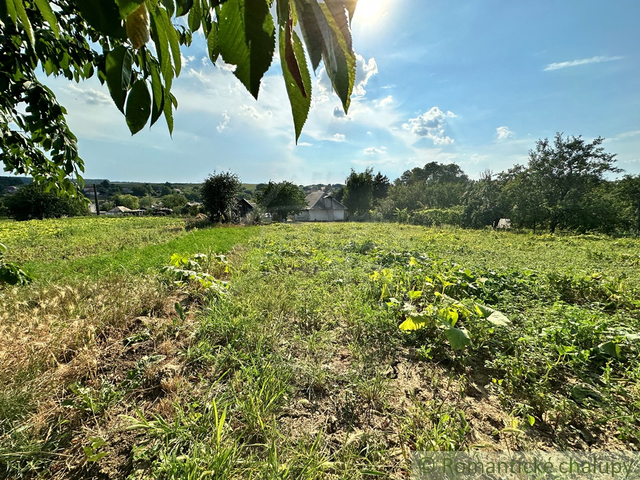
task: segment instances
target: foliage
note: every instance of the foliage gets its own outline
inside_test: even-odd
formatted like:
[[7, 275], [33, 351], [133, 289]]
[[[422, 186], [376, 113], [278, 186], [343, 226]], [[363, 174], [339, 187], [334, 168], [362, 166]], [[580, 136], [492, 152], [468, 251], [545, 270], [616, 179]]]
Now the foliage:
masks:
[[3, 258], [7, 250], [6, 246], [0, 243], [0, 287], [6, 284], [11, 285], [24, 285], [30, 283], [33, 279], [30, 275], [23, 270], [15, 263], [5, 261]]
[[161, 198], [162, 205], [167, 208], [177, 209], [185, 206], [188, 202], [187, 198], [183, 195], [178, 193], [174, 194], [166, 195]]
[[345, 181], [344, 192], [342, 202], [348, 210], [348, 213], [351, 218], [363, 218], [367, 216], [372, 206], [374, 187], [374, 180], [372, 168], [368, 168], [363, 172], [358, 173], [352, 168], [350, 174]]
[[206, 178], [201, 188], [200, 194], [202, 198], [203, 208], [213, 222], [230, 222], [232, 218], [237, 196], [241, 190], [242, 184], [237, 174], [230, 172], [216, 174], [215, 172]]
[[130, 209], [135, 210], [139, 208], [140, 203], [140, 199], [133, 195], [129, 194], [116, 194], [111, 197], [112, 202], [117, 206], [123, 206]]
[[304, 193], [299, 187], [288, 181], [284, 181], [278, 183], [271, 181], [256, 192], [256, 199], [259, 206], [269, 213], [271, 213], [276, 221], [286, 221], [290, 215], [294, 215], [302, 211], [307, 206]]
[[[346, 113], [355, 79], [355, 61], [350, 26], [357, 0], [337, 0], [321, 4], [318, 0], [278, 0], [275, 10], [276, 20], [272, 17], [271, 2], [266, 0], [190, 0], [146, 1], [138, 0], [89, 2], [85, 1], [11, 0], [0, 3], [0, 41], [3, 47], [0, 57], [0, 87], [4, 94], [0, 103], [3, 162], [7, 171], [33, 176], [37, 182], [49, 182], [55, 189], [73, 193], [77, 189], [67, 177], [72, 174], [80, 179], [85, 166], [78, 155], [77, 140], [66, 124], [66, 110], [58, 104], [52, 91], [39, 80], [36, 73], [41, 67], [47, 75], [62, 75], [77, 82], [97, 74], [99, 80], [107, 85], [116, 107], [121, 111], [132, 134], [155, 122], [164, 115], [170, 134], [173, 130], [173, 112], [178, 103], [170, 88], [181, 70], [181, 48], [189, 45], [195, 32], [202, 31], [207, 42], [207, 53], [214, 64], [219, 57], [235, 67], [234, 74], [253, 96], [257, 98], [262, 78], [274, 59], [277, 34], [280, 47], [279, 57], [292, 110], [296, 140], [307, 118], [311, 100], [311, 70], [317, 71], [321, 60]], [[296, 26], [300, 27], [311, 63], [311, 69], [307, 64], [304, 46], [297, 33]]]
[[463, 226], [463, 206], [458, 206], [446, 209], [425, 209], [413, 212], [410, 215], [407, 223], [411, 223], [416, 225], [431, 226], [441, 226], [445, 225], [458, 226]]
[[605, 173], [619, 171], [614, 165], [616, 155], [607, 153], [602, 146], [604, 139], [599, 137], [588, 144], [581, 136], [563, 138], [562, 133], [557, 133], [552, 145], [548, 139], [538, 141], [534, 150], [529, 151], [528, 169], [532, 173], [530, 178], [534, 188], [541, 194], [548, 213], [549, 230], [552, 234], [557, 227], [572, 228], [576, 226], [576, 221], [582, 218], [586, 213], [582, 203], [588, 191], [601, 182]]
[[61, 196], [55, 193], [47, 192], [44, 187], [35, 183], [23, 186], [14, 193], [5, 197], [4, 204], [10, 216], [21, 221], [33, 219], [56, 218], [64, 216], [72, 216], [83, 215], [87, 213], [87, 208], [85, 202], [79, 199]]

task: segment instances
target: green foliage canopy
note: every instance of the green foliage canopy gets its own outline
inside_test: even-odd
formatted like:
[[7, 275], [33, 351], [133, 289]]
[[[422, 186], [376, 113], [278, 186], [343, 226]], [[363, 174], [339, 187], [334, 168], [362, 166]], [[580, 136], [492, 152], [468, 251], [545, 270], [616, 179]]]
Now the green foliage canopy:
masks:
[[[106, 83], [116, 107], [121, 111], [132, 134], [164, 117], [170, 133], [173, 129], [173, 112], [179, 103], [172, 93], [172, 82], [181, 72], [181, 49], [191, 44], [193, 32], [202, 31], [207, 41], [207, 50], [212, 63], [220, 58], [236, 67], [234, 74], [254, 97], [258, 97], [261, 80], [275, 57], [276, 34], [280, 45], [279, 57], [293, 116], [296, 140], [300, 134], [308, 114], [311, 101], [311, 70], [317, 70], [321, 60], [346, 113], [354, 84], [356, 63], [352, 43], [350, 26], [357, 0], [275, 0], [275, 9], [271, 10], [273, 0], [0, 0], [0, 100], [0, 145], [5, 171], [32, 176], [38, 182], [71, 194], [78, 192], [69, 175], [75, 175], [81, 181], [84, 164], [78, 153], [77, 140], [67, 125], [65, 108], [57, 103], [54, 93], [39, 80], [37, 73], [41, 68], [46, 75], [63, 76], [76, 82], [96, 75], [102, 83]], [[297, 35], [294, 26], [299, 26], [305, 43]], [[307, 65], [305, 46], [312, 63]]]
[[25, 220], [51, 218], [58, 218], [64, 216], [74, 216], [86, 214], [87, 210], [85, 203], [78, 198], [62, 197], [50, 192], [46, 192], [44, 186], [34, 183], [19, 188], [15, 193], [5, 196], [4, 204], [10, 216], [18, 220]]
[[231, 172], [227, 172], [216, 174], [215, 172], [204, 181], [202, 186], [200, 195], [202, 199], [203, 208], [213, 222], [228, 221], [232, 220], [232, 213], [237, 201], [237, 197], [243, 187], [238, 175]]
[[271, 213], [276, 221], [286, 221], [289, 215], [293, 215], [302, 211], [306, 206], [306, 202], [304, 192], [297, 186], [290, 182], [286, 181], [278, 183], [271, 181], [256, 192], [256, 197], [258, 204], [268, 212]]

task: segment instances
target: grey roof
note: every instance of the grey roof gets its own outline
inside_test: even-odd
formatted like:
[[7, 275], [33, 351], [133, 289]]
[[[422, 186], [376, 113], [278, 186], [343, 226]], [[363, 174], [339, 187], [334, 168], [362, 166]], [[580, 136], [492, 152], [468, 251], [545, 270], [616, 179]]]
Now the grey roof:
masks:
[[336, 210], [346, 210], [346, 207], [331, 196], [326, 194], [324, 191], [316, 191], [306, 196], [305, 200], [306, 200], [308, 206], [307, 209], [310, 210], [326, 210], [327, 208], [323, 200], [327, 198], [331, 199], [331, 209]]

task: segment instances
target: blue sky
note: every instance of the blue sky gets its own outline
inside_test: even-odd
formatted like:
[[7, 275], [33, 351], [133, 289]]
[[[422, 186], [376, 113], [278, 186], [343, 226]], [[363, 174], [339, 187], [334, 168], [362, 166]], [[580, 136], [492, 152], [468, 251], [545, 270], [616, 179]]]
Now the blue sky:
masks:
[[207, 61], [204, 40], [197, 34], [191, 48], [184, 52], [183, 69], [172, 90], [179, 102], [172, 139], [163, 120], [131, 137], [123, 117], [110, 100], [107, 89], [94, 79], [76, 85], [60, 78], [48, 82], [67, 108], [69, 123], [79, 139], [80, 153], [86, 164], [85, 177], [127, 181], [174, 182], [200, 182], [212, 171], [235, 171], [245, 183], [288, 180], [299, 184], [343, 182], [352, 167], [359, 172], [370, 166], [394, 179], [406, 170], [432, 161], [456, 163], [474, 179], [487, 169], [497, 173], [517, 163], [526, 164], [528, 152], [539, 138], [553, 137], [557, 131], [587, 138], [606, 137], [605, 150], [617, 154], [618, 166], [628, 173], [640, 174], [640, 30], [637, 26], [640, 4], [639, 0], [540, 0], [533, 2], [493, 0], [360, 0], [353, 22], [354, 44], [358, 59], [357, 83], [348, 116], [341, 114], [339, 98], [330, 91], [328, 79], [321, 66], [314, 79], [312, 110], [299, 141], [295, 146], [292, 120], [278, 59], [266, 75], [256, 102], [223, 64], [214, 67]]

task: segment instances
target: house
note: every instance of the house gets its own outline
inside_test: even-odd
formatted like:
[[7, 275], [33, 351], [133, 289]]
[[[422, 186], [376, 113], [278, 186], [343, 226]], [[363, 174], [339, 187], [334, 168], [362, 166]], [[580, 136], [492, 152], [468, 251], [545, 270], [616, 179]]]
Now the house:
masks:
[[123, 215], [132, 212], [132, 210], [126, 207], [122, 206], [117, 206], [112, 209], [107, 211], [105, 215]]
[[499, 229], [510, 229], [511, 227], [511, 219], [501, 218], [498, 222], [496, 228]]
[[310, 194], [306, 197], [307, 208], [295, 217], [297, 221], [344, 221], [346, 211], [346, 207], [329, 195], [322, 191], [317, 191]]
[[236, 208], [235, 209], [239, 217], [242, 218], [246, 217], [255, 207], [254, 203], [250, 202], [244, 198], [240, 198], [237, 202]]

